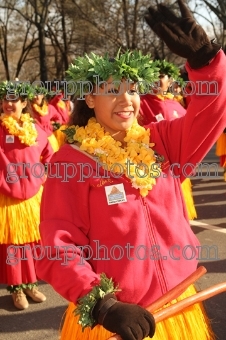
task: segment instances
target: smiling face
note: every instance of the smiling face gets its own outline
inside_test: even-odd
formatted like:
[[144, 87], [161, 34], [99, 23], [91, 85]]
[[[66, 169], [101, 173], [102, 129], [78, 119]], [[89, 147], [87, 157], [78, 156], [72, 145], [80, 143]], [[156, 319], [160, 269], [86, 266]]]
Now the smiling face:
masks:
[[14, 119], [19, 120], [21, 116], [23, 110], [26, 106], [27, 105], [27, 101], [22, 101], [21, 98], [15, 99], [13, 97], [8, 99], [4, 98], [2, 102], [2, 110], [4, 114], [12, 116]]
[[107, 83], [106, 87], [102, 87], [98, 88], [99, 94], [91, 94], [86, 96], [86, 102], [89, 107], [94, 109], [96, 119], [105, 130], [111, 134], [114, 139], [121, 141], [123, 140], [126, 134], [126, 130], [132, 126], [134, 120], [137, 116], [139, 112], [140, 104], [140, 98], [136, 90], [136, 84], [130, 84], [124, 80], [120, 84], [119, 88], [114, 84], [110, 78]]
[[33, 104], [38, 104], [36, 105], [42, 106], [43, 102], [44, 95], [42, 94], [39, 94], [35, 95], [32, 101]]

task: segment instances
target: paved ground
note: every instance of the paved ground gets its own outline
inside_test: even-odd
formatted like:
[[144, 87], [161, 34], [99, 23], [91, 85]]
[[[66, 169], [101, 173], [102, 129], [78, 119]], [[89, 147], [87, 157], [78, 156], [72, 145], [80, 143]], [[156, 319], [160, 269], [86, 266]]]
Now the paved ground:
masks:
[[[212, 252], [208, 261], [204, 260], [199, 262], [204, 265], [208, 271], [206, 275], [197, 282], [197, 286], [202, 290], [216, 284], [226, 281], [226, 182], [223, 181], [223, 175], [222, 168], [218, 168], [218, 175], [213, 171], [214, 167], [212, 165], [210, 174], [214, 177], [206, 177], [194, 179], [192, 180], [193, 186], [193, 192], [198, 218], [197, 220], [191, 222], [192, 228], [195, 233], [201, 242], [202, 245], [214, 246], [217, 251], [216, 253]], [[226, 340], [226, 293], [222, 293], [206, 301], [205, 305], [209, 316], [212, 320], [213, 328], [219, 340]], [[218, 160], [215, 156], [215, 149], [213, 148], [208, 154], [205, 160], [210, 164], [218, 163]]]
[[[192, 228], [202, 243], [209, 246], [216, 245], [218, 251], [217, 260], [213, 260], [213, 254], [211, 261], [202, 261], [208, 270], [207, 274], [197, 282], [197, 286], [202, 290], [214, 284], [226, 281], [226, 272], [225, 268], [226, 262], [226, 184], [223, 180], [222, 170], [218, 168], [219, 172], [219, 176], [203, 178], [195, 178], [192, 180], [193, 186], [194, 197], [198, 214], [198, 219], [192, 222]], [[30, 300], [30, 306], [28, 310], [24, 311], [17, 311], [14, 307], [10, 296], [6, 291], [4, 286], [0, 284], [0, 340], [41, 340], [45, 339], [50, 340], [57, 340], [59, 335], [58, 331], [61, 320], [68, 303], [61, 297], [47, 284], [43, 283], [40, 283], [40, 290], [45, 293], [47, 297], [47, 302], [40, 304], [34, 303]], [[226, 340], [226, 294], [224, 293], [207, 301], [206, 306], [209, 315], [213, 321], [213, 326], [219, 340]], [[214, 155], [214, 148], [208, 155], [206, 159], [209, 163], [218, 163], [218, 159]]]

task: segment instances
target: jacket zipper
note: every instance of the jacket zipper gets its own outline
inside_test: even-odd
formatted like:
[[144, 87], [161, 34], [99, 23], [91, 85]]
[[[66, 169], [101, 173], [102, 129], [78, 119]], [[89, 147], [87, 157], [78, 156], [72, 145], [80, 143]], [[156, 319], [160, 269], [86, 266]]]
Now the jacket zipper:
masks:
[[[153, 230], [152, 225], [151, 217], [148, 210], [146, 199], [143, 197], [141, 197], [141, 198], [143, 209], [144, 214], [147, 226], [149, 237], [151, 244], [151, 246], [157, 245], [158, 247]], [[163, 295], [166, 291], [167, 293], [167, 286], [166, 281], [164, 277], [163, 270], [163, 266], [162, 259], [157, 258], [156, 260], [155, 258], [153, 259], [157, 273], [159, 280], [160, 285]], [[160, 249], [160, 255], [161, 253], [161, 248]], [[162, 246], [160, 244], [159, 247], [161, 247]]]

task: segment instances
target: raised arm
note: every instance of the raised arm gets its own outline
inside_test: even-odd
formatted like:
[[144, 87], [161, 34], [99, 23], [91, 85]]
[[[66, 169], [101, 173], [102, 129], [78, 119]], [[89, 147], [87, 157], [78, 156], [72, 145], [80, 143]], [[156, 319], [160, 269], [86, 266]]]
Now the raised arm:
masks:
[[200, 162], [219, 136], [226, 123], [226, 110], [225, 106], [226, 86], [226, 80], [224, 76], [226, 69], [226, 59], [224, 53], [220, 50], [220, 46], [209, 40], [204, 30], [196, 23], [187, 7], [185, 5], [182, 0], [177, 0], [182, 14], [179, 18], [169, 9], [163, 5], [159, 5], [157, 10], [151, 7], [146, 17], [147, 22], [154, 31], [166, 44], [172, 51], [182, 57], [187, 59], [186, 68], [189, 74], [189, 78], [193, 85], [193, 92], [186, 116], [171, 122], [160, 122], [157, 126], [152, 128], [154, 141], [158, 143], [158, 139], [163, 143], [170, 163], [180, 163], [180, 168], [178, 174], [186, 163], [190, 163], [194, 164]]

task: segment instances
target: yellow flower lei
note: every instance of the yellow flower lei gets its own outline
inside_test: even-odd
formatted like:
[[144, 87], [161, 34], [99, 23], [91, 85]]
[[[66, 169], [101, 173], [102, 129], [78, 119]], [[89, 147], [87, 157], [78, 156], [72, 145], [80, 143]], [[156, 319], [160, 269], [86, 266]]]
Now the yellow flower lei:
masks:
[[37, 112], [42, 116], [44, 116], [48, 114], [48, 105], [44, 102], [43, 106], [41, 108], [38, 104], [34, 104], [32, 105], [36, 112]]
[[156, 95], [159, 99], [164, 101], [166, 99], [172, 99], [178, 102], [184, 107], [185, 107], [185, 105], [184, 101], [183, 96], [179, 95], [175, 96], [173, 94], [169, 93], [165, 94], [167, 95], [160, 95], [162, 94]]
[[28, 113], [24, 114], [21, 114], [20, 121], [22, 122], [22, 126], [21, 127], [17, 120], [12, 117], [5, 114], [2, 114], [0, 118], [2, 126], [4, 126], [8, 131], [10, 135], [13, 135], [18, 137], [21, 143], [25, 144], [29, 146], [34, 145], [36, 145], [36, 141], [38, 134], [32, 119]]
[[60, 100], [57, 104], [58, 107], [64, 110], [66, 109], [66, 105], [64, 101], [62, 100]]
[[160, 176], [161, 169], [157, 162], [157, 158], [152, 148], [155, 144], [150, 142], [150, 130], [142, 127], [135, 120], [131, 128], [127, 130], [126, 136], [124, 140], [127, 144], [125, 148], [122, 147], [122, 143], [116, 140], [97, 123], [95, 118], [90, 118], [86, 127], [71, 126], [65, 131], [69, 143], [80, 142], [80, 149], [92, 155], [98, 156], [101, 163], [107, 165], [107, 170], [116, 173], [121, 173], [123, 168], [123, 173], [131, 182], [133, 187], [140, 190], [141, 196], [145, 197], [157, 182], [155, 178]]
[[162, 94], [156, 95], [159, 99], [164, 101], [166, 99], [174, 99], [174, 95], [172, 93], [168, 93], [164, 95]]

